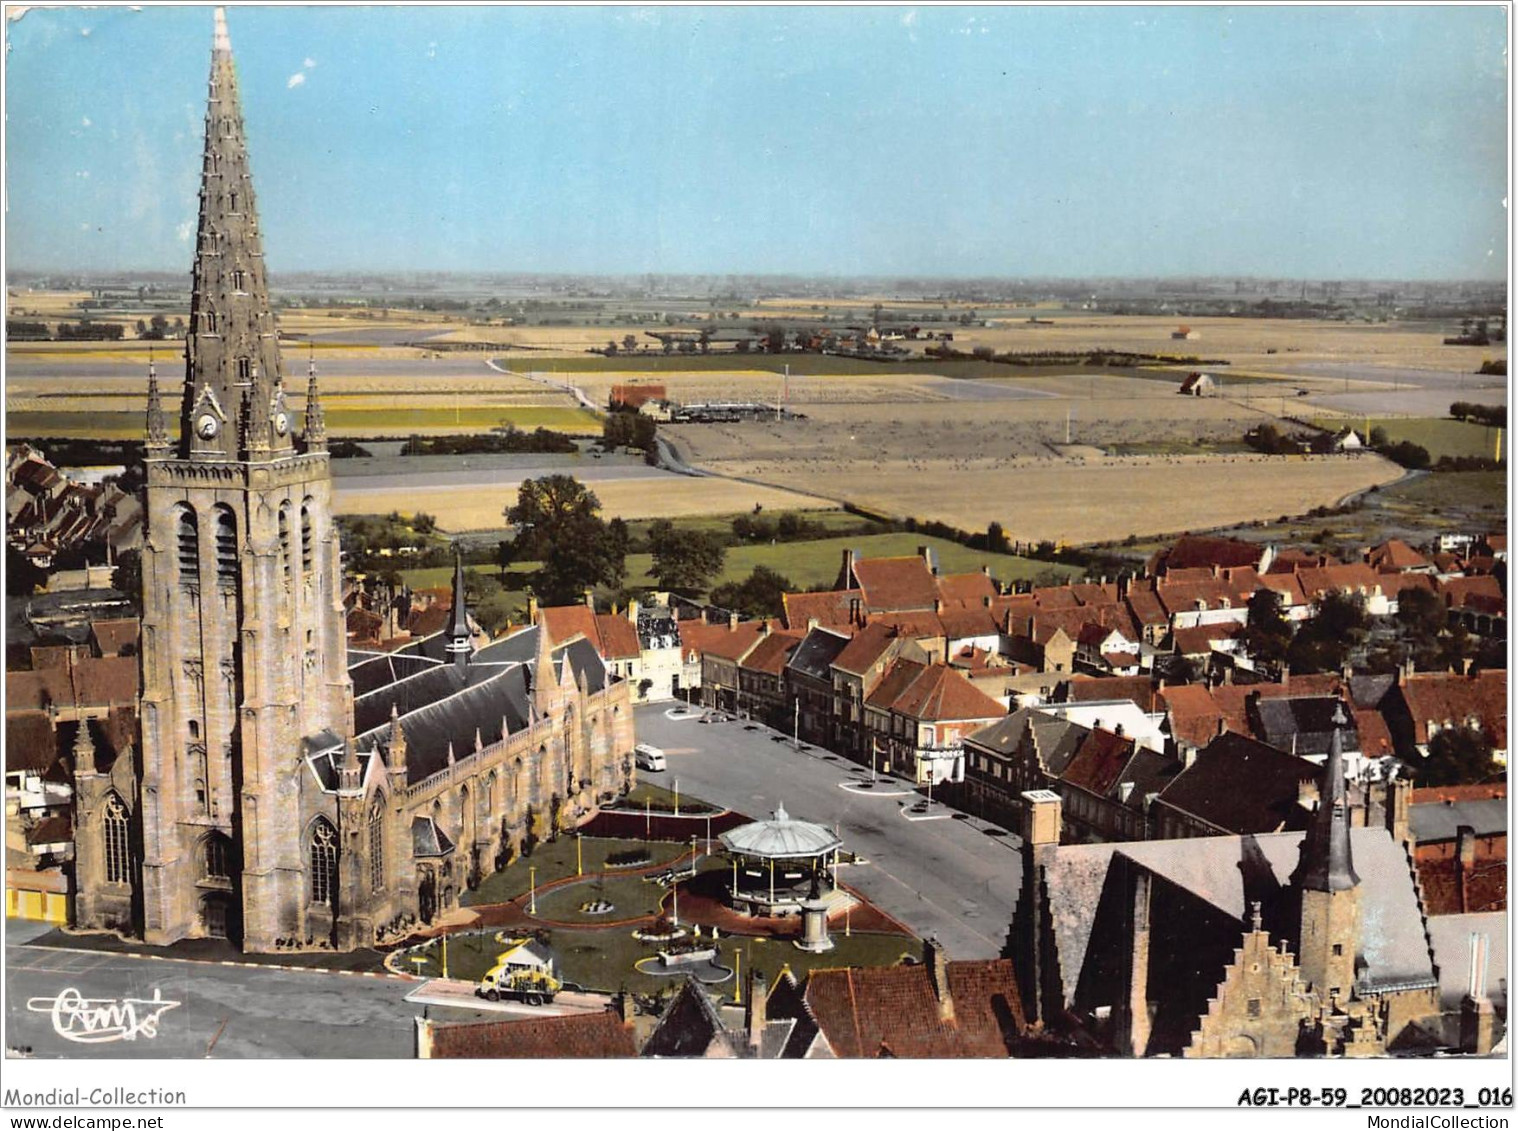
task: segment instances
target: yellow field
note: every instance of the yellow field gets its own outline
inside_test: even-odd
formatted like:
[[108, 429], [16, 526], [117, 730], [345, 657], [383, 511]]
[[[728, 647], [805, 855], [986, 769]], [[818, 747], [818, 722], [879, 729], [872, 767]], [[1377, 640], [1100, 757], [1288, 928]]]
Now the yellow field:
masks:
[[1378, 457], [1271, 457], [1242, 455], [1015, 461], [922, 459], [881, 461], [730, 461], [719, 465], [722, 471], [756, 477], [771, 483], [825, 489], [836, 497], [892, 515], [941, 520], [965, 530], [983, 530], [992, 520], [1001, 522], [1010, 537], [1020, 540], [1081, 543], [1178, 532], [1303, 512], [1320, 505], [1332, 505], [1350, 493], [1400, 478], [1401, 469]]
[[[603, 517], [644, 518], [677, 517], [748, 512], [758, 503], [768, 510], [805, 509], [826, 509], [826, 501], [780, 489], [742, 484], [716, 478], [694, 478], [672, 475], [665, 479], [600, 480], [588, 483], [601, 502]], [[453, 487], [394, 490], [343, 490], [343, 480], [338, 479], [334, 510], [341, 514], [400, 512], [407, 515], [421, 511], [434, 515], [445, 532], [501, 528], [504, 524], [501, 510], [515, 500], [519, 482], [505, 481], [489, 488], [465, 489]]]

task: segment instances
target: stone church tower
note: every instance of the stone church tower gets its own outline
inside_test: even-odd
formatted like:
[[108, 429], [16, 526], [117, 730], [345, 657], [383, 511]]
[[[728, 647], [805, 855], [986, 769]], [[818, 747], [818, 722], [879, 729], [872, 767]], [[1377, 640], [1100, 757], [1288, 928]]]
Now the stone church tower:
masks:
[[143, 553], [141, 857], [141, 915], [145, 941], [162, 944], [197, 933], [225, 934], [252, 950], [273, 950], [282, 925], [296, 923], [303, 889], [299, 808], [290, 788], [292, 764], [312, 742], [327, 746], [350, 739], [353, 711], [324, 426], [313, 367], [300, 437], [287, 398], [265, 269], [234, 65], [223, 12], [216, 12], [183, 398], [176, 440], [166, 425], [155, 376], [150, 376], [146, 457], [147, 538]]

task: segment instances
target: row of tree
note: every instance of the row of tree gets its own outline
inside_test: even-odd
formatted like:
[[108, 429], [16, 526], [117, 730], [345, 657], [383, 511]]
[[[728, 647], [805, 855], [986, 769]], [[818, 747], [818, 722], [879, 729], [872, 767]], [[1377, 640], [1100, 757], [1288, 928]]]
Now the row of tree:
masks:
[[1506, 425], [1507, 409], [1502, 405], [1487, 405], [1464, 402], [1455, 402], [1450, 405], [1449, 412], [1450, 416], [1457, 420], [1478, 423], [1493, 427], [1502, 427]]

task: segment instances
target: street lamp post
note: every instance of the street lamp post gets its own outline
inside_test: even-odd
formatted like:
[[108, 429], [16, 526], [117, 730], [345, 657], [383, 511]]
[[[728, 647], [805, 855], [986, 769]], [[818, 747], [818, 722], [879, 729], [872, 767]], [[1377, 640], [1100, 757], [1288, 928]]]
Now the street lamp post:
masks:
[[529, 869], [530, 877], [530, 891], [529, 906], [528, 910], [530, 915], [536, 915], [535, 896], [535, 865], [530, 865]]
[[575, 836], [577, 864], [577, 876], [583, 875], [582, 850], [582, 836], [579, 831], [576, 831]]
[[697, 853], [697, 836], [692, 835], [691, 840], [692, 861], [691, 866], [691, 875], [695, 876], [697, 869], [698, 858]]
[[679, 817], [679, 780], [674, 778], [673, 787], [673, 816]]

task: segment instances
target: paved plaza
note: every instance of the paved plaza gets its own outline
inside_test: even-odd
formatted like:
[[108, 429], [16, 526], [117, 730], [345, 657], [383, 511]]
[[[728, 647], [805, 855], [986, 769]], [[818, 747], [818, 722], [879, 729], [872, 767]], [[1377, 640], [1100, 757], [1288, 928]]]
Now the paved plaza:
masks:
[[794, 748], [790, 739], [751, 721], [699, 722], [700, 710], [680, 716], [678, 705], [658, 704], [637, 708], [637, 739], [662, 748], [668, 756], [668, 771], [644, 774], [643, 779], [670, 789], [678, 779], [680, 791], [760, 819], [782, 804], [793, 817], [836, 827], [846, 850], [861, 854], [868, 863], [840, 868], [840, 878], [922, 937], [937, 936], [954, 959], [996, 958], [1005, 944], [1020, 885], [1020, 840], [1003, 828], [936, 803], [927, 818], [910, 810], [922, 798], [903, 780], [881, 778], [871, 790], [850, 787], [868, 776], [868, 769], [817, 747]]

